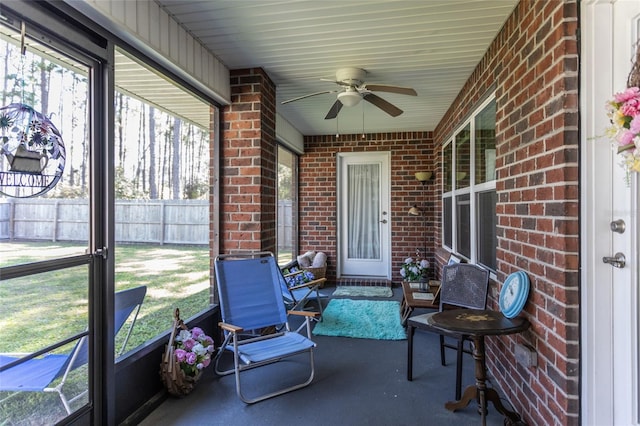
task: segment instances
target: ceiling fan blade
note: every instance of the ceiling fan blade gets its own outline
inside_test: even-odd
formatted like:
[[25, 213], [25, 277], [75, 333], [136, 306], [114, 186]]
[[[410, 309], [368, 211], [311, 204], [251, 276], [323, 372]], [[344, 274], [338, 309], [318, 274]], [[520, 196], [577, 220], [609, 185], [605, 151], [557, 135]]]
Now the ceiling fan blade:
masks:
[[396, 86], [385, 85], [375, 84], [365, 84], [362, 88], [372, 91], [386, 92], [390, 93], [394, 93], [413, 96], [417, 96], [416, 92], [413, 88]]
[[343, 105], [341, 101], [340, 100], [336, 100], [329, 111], [325, 117], [325, 119], [332, 119], [336, 118]]
[[294, 98], [287, 100], [281, 102], [281, 104], [285, 104], [299, 100], [318, 95], [324, 94], [335, 93], [339, 91], [337, 90], [333, 90], [329, 91], [325, 91], [313, 93]]
[[371, 93], [367, 93], [369, 94], [364, 94], [364, 100], [376, 106], [381, 109], [388, 114], [394, 117], [398, 116], [404, 112], [402, 110], [380, 97]]

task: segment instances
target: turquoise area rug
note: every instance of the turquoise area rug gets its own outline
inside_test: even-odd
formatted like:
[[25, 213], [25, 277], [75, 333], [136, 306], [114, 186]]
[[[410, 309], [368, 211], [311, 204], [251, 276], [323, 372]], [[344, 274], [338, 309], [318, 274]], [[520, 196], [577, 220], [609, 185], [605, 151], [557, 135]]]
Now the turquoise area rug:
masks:
[[406, 339], [405, 329], [401, 326], [400, 309], [400, 303], [396, 301], [382, 301], [339, 299], [332, 299], [324, 310], [322, 320], [314, 325], [313, 335], [336, 336], [382, 340], [402, 340]]
[[333, 296], [363, 297], [392, 297], [393, 293], [392, 289], [388, 287], [378, 286], [338, 286], [332, 295]]

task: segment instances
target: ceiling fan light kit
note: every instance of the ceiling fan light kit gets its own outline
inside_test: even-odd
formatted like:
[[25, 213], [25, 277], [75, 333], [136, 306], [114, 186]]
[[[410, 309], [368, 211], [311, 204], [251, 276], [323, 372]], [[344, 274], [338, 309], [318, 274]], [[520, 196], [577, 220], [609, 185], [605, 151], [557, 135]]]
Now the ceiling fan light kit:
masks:
[[359, 92], [358, 92], [350, 88], [347, 91], [338, 93], [337, 98], [344, 106], [351, 107], [356, 105], [360, 103], [362, 97]]
[[414, 89], [405, 87], [376, 84], [366, 85], [365, 80], [367, 73], [364, 69], [350, 67], [337, 70], [335, 81], [320, 79], [323, 81], [330, 81], [336, 84], [342, 88], [341, 90], [331, 90], [313, 93], [283, 101], [282, 104], [284, 104], [319, 95], [338, 92], [337, 98], [324, 119], [335, 119], [343, 106], [352, 107], [358, 104], [363, 99], [390, 115], [395, 117], [403, 113], [401, 109], [373, 93], [374, 92], [382, 92], [399, 94], [413, 96], [418, 96]]

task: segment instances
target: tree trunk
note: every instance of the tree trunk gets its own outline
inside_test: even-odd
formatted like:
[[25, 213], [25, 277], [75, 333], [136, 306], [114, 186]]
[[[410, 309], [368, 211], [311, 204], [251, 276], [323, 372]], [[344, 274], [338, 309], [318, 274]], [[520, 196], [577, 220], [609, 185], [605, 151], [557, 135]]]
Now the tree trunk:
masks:
[[173, 131], [172, 145], [173, 149], [172, 156], [172, 185], [173, 199], [180, 199], [180, 143], [181, 125], [181, 121], [179, 118], [175, 118], [174, 122]]
[[45, 116], [49, 116], [48, 112], [49, 98], [49, 82], [51, 67], [53, 65], [47, 66], [44, 59], [41, 59], [39, 66], [40, 72], [40, 91], [41, 107], [40, 112]]
[[158, 199], [158, 191], [156, 177], [157, 172], [156, 169], [156, 145], [155, 122], [155, 108], [150, 107], [148, 116], [149, 128], [149, 191], [151, 199]]

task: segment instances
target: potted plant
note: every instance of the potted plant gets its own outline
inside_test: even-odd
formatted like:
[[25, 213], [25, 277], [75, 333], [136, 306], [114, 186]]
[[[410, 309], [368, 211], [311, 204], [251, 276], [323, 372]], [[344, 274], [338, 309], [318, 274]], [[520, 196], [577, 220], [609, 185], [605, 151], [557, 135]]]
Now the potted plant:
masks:
[[422, 257], [419, 251], [416, 251], [416, 257], [410, 257], [406, 258], [400, 269], [400, 274], [404, 281], [413, 282], [423, 282], [428, 281], [428, 274], [430, 265], [429, 261]]
[[210, 364], [214, 351], [214, 340], [198, 327], [193, 327], [190, 331], [179, 317], [179, 309], [175, 309], [174, 326], [161, 363], [161, 375], [167, 391], [174, 396], [183, 396], [189, 394], [194, 388], [202, 374], [202, 370]]

